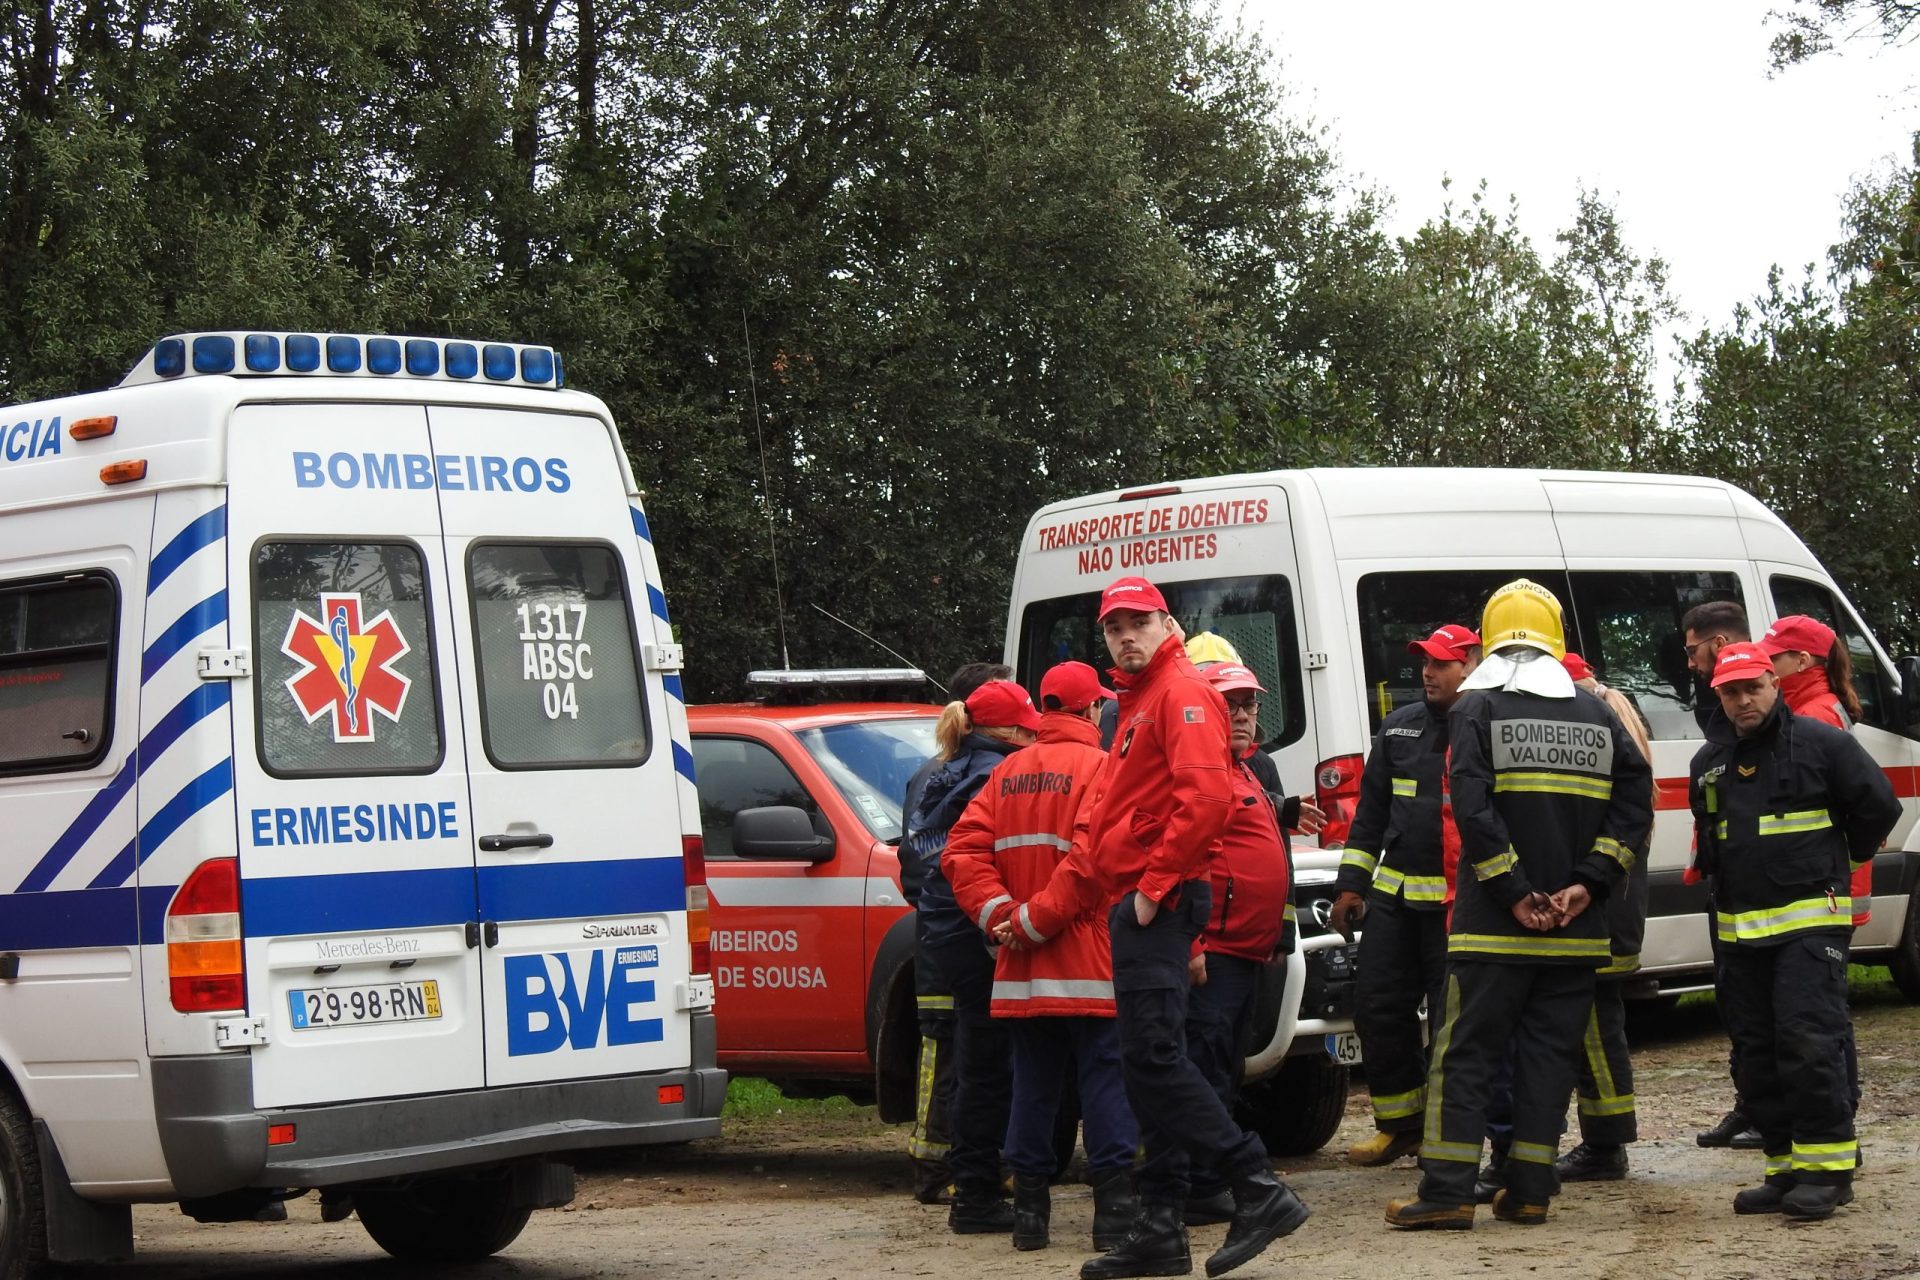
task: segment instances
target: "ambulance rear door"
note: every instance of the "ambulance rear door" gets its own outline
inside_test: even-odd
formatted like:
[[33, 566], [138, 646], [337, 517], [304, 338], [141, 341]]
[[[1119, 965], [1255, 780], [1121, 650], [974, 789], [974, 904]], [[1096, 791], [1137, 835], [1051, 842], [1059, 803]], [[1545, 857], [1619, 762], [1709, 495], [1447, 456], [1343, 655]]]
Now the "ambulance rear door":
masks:
[[451, 614], [463, 604], [448, 590], [425, 409], [416, 404], [243, 404], [231, 422], [228, 578], [237, 643], [245, 636], [254, 669], [232, 698], [248, 1006], [263, 1039], [252, 1048], [255, 1106], [274, 1107], [474, 1088], [484, 1084], [473, 830]]
[[486, 1067], [490, 1086], [686, 1067], [691, 1053], [688, 1015], [680, 1010], [689, 970], [682, 826], [663, 681], [646, 677], [642, 626], [654, 588], [645, 576], [616, 439], [604, 420], [576, 413], [438, 406], [428, 409], [462, 665], [460, 705], [472, 779], [482, 965], [487, 994]]

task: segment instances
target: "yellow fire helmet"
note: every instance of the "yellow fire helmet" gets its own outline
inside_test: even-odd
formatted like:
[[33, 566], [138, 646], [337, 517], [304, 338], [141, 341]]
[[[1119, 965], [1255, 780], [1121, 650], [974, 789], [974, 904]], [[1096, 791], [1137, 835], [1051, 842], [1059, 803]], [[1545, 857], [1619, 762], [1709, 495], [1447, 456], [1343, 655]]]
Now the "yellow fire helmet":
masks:
[[1506, 584], [1491, 596], [1486, 606], [1480, 631], [1485, 651], [1490, 654], [1502, 648], [1518, 645], [1539, 649], [1558, 660], [1566, 654], [1562, 608], [1554, 594], [1535, 582], [1522, 578]]
[[1242, 659], [1233, 645], [1215, 632], [1205, 631], [1186, 639], [1185, 646], [1190, 660], [1197, 665], [1219, 662], [1241, 663]]

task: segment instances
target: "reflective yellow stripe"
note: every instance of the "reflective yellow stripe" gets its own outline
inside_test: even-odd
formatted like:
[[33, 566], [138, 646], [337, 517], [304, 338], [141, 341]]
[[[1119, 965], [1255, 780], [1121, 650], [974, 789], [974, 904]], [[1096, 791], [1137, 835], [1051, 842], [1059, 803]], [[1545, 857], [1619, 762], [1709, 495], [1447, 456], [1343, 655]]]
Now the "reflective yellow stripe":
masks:
[[[1457, 977], [1449, 974], [1445, 980], [1444, 1015], [1440, 1030], [1433, 1040], [1424, 1125], [1422, 1155], [1445, 1147], [1466, 1150], [1465, 1144], [1447, 1144], [1442, 1141], [1445, 1065], [1453, 1030], [1459, 1015], [1459, 989]], [[1477, 1136], [1467, 1159], [1478, 1165], [1481, 1139]], [[1436, 1154], [1435, 1159], [1457, 1158]]]
[[1634, 852], [1620, 842], [1609, 837], [1601, 836], [1596, 839], [1594, 850], [1613, 860], [1624, 870], [1631, 870], [1634, 860]]
[[1592, 1117], [1605, 1117], [1632, 1114], [1636, 1108], [1634, 1095], [1630, 1094], [1618, 1097], [1601, 1099], [1591, 1099], [1584, 1097], [1578, 1098], [1578, 1113], [1583, 1116]]
[[1421, 1159], [1425, 1159], [1478, 1165], [1482, 1152], [1482, 1146], [1445, 1142], [1424, 1141], [1419, 1153]]
[[1297, 914], [1295, 905], [1289, 901], [1283, 911], [1283, 921], [1290, 923], [1297, 923]]
[[1763, 836], [1801, 833], [1832, 828], [1832, 822], [1829, 810], [1820, 810], [1792, 812], [1776, 815], [1762, 814], [1758, 820], [1758, 834]]
[[1724, 841], [1728, 840], [1728, 825], [1727, 820], [1723, 819], [1718, 822], [1716, 829], [1716, 835], [1719, 840]]
[[1406, 875], [1403, 879], [1403, 893], [1405, 898], [1410, 901], [1440, 903], [1445, 901], [1447, 886], [1444, 876]]
[[954, 998], [950, 995], [928, 994], [921, 994], [916, 996], [916, 1003], [919, 1010], [952, 1010], [954, 1006]]
[[1449, 953], [1461, 952], [1527, 956], [1541, 956], [1606, 959], [1608, 955], [1608, 940], [1538, 935], [1519, 936], [1485, 935], [1456, 933], [1449, 937]]
[[1397, 797], [1414, 798], [1417, 794], [1417, 780], [1412, 778], [1394, 777], [1392, 781], [1392, 794]]
[[1732, 914], [1721, 912], [1715, 914], [1717, 936], [1721, 942], [1751, 942], [1811, 929], [1843, 927], [1851, 929], [1853, 905], [1850, 895], [1800, 900], [1774, 908]]
[[1340, 864], [1342, 868], [1354, 867], [1370, 877], [1378, 864], [1378, 856], [1368, 851], [1350, 846], [1346, 849]]
[[1376, 1095], [1371, 1100], [1376, 1117], [1383, 1119], [1400, 1119], [1419, 1114], [1425, 1107], [1425, 1085], [1409, 1091], [1393, 1095]]
[[1517, 863], [1517, 856], [1511, 848], [1486, 860], [1472, 864], [1477, 879], [1484, 881], [1509, 872]]
[[1791, 1158], [1785, 1155], [1779, 1156], [1767, 1155], [1765, 1159], [1765, 1172], [1768, 1177], [1788, 1173], [1791, 1169]]
[[1496, 774], [1493, 786], [1494, 793], [1519, 792], [1572, 795], [1602, 800], [1610, 800], [1612, 787], [1611, 780], [1590, 775], [1553, 771], [1509, 771]]
[[1814, 1144], [1793, 1143], [1790, 1167], [1796, 1171], [1839, 1172], [1853, 1170], [1857, 1165], [1858, 1150], [1857, 1142], [1851, 1140], [1838, 1143]]
[[1627, 974], [1637, 972], [1641, 966], [1640, 955], [1635, 954], [1626, 956], [1616, 955], [1612, 956], [1609, 963], [1596, 972], [1601, 976]]
[[1515, 1141], [1510, 1145], [1509, 1154], [1510, 1158], [1523, 1162], [1552, 1165], [1557, 1157], [1556, 1147], [1530, 1142]]

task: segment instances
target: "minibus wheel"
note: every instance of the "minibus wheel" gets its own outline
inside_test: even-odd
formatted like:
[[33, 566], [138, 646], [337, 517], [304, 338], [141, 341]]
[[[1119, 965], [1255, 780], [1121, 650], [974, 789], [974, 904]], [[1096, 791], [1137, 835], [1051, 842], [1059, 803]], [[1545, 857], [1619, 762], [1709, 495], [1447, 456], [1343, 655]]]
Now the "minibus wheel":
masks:
[[511, 1179], [501, 1174], [423, 1179], [397, 1187], [357, 1190], [352, 1199], [361, 1223], [375, 1243], [398, 1260], [414, 1262], [467, 1262], [489, 1257], [512, 1243], [527, 1224], [532, 1209], [514, 1204]]
[[1902, 934], [1887, 962], [1896, 987], [1909, 1001], [1920, 1001], [1920, 884], [1910, 895]]
[[1349, 1069], [1324, 1054], [1316, 1053], [1287, 1058], [1277, 1073], [1243, 1088], [1238, 1107], [1239, 1119], [1258, 1135], [1272, 1156], [1304, 1155], [1318, 1150], [1334, 1137], [1344, 1115], [1349, 1084]]
[[32, 1123], [24, 1106], [8, 1091], [0, 1088], [0, 1280], [19, 1280], [35, 1272], [47, 1258], [46, 1224], [42, 1194], [41, 1171]]

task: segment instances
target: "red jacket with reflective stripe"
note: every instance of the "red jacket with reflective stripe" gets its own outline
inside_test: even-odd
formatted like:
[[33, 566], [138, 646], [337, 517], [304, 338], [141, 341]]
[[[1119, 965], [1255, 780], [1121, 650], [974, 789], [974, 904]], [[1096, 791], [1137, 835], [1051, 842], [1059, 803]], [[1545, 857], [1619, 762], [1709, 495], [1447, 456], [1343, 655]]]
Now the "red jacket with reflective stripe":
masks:
[[[1832, 691], [1826, 671], [1816, 665], [1778, 681], [1780, 690], [1794, 716], [1821, 721], [1843, 731], [1851, 731], [1852, 725], [1838, 696]], [[1872, 862], [1868, 860], [1853, 870], [1850, 879], [1850, 894], [1854, 903], [1853, 923], [1856, 928], [1869, 922], [1871, 914]]]
[[[1006, 758], [991, 774], [949, 833], [941, 864], [961, 909], [984, 930], [1006, 919], [1019, 901], [1042, 889], [1069, 851], [1078, 816], [1106, 762], [1097, 727], [1084, 718], [1061, 712], [1043, 714], [1038, 742]], [[1104, 913], [1080, 916], [1063, 934], [1034, 949], [999, 949], [990, 1009], [995, 1016], [1114, 1016], [1110, 942]]]
[[1032, 940], [1054, 936], [1078, 915], [1111, 904], [1135, 890], [1160, 903], [1180, 884], [1205, 875], [1209, 854], [1230, 818], [1233, 766], [1224, 698], [1196, 671], [1177, 635], [1167, 639], [1139, 674], [1111, 673], [1119, 692], [1119, 720], [1100, 794], [1086, 816], [1087, 834], [1047, 887], [1016, 911], [1016, 927]]

